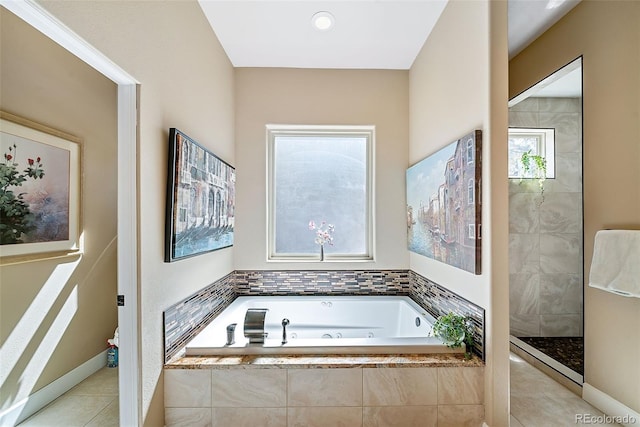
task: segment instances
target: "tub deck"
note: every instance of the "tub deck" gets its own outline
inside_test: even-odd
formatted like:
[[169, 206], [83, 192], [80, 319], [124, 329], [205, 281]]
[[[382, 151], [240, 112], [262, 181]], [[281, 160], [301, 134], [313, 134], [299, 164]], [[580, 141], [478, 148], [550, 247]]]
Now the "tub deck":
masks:
[[484, 362], [475, 355], [468, 359], [463, 354], [457, 353], [441, 354], [350, 355], [279, 355], [275, 356], [259, 355], [215, 356], [178, 356], [166, 363], [164, 369], [219, 369], [242, 368], [259, 368], [268, 369], [272, 368], [295, 369], [353, 368], [409, 368], [468, 367], [484, 367]]

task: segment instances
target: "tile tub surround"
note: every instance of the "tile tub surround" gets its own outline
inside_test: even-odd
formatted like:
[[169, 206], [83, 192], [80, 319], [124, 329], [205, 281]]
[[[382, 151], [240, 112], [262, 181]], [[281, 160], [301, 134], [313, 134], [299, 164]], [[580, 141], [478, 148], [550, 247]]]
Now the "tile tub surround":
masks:
[[338, 270], [276, 271], [255, 270], [251, 271], [235, 271], [235, 288], [238, 296], [303, 295], [409, 295], [411, 288], [409, 270], [376, 270], [356, 271]]
[[473, 327], [474, 347], [473, 352], [484, 360], [484, 332], [485, 310], [469, 301], [419, 274], [410, 270], [411, 290], [410, 297], [425, 309], [430, 314], [435, 318], [452, 312], [459, 315], [468, 316], [471, 320]]
[[209, 425], [213, 426], [246, 425], [281, 426], [307, 426], [326, 425], [339, 426], [428, 425], [439, 426], [482, 425], [484, 417], [484, 369], [482, 361], [477, 356], [468, 361], [461, 356], [447, 355], [401, 356], [333, 356], [319, 358], [306, 356], [268, 357], [255, 356], [237, 357], [180, 358], [165, 366], [165, 414], [167, 426], [188, 425]]
[[234, 273], [232, 272], [208, 286], [166, 309], [163, 314], [164, 334], [165, 362], [175, 355], [194, 337], [205, 327], [236, 298], [234, 287]]
[[178, 354], [186, 344], [238, 296], [309, 295], [394, 295], [409, 296], [435, 318], [450, 311], [471, 317], [474, 327], [475, 353], [483, 358], [484, 309], [470, 302], [441, 286], [410, 270], [321, 270], [293, 271], [253, 270], [251, 271], [235, 271], [182, 301], [168, 308], [164, 313], [165, 335], [165, 363]]

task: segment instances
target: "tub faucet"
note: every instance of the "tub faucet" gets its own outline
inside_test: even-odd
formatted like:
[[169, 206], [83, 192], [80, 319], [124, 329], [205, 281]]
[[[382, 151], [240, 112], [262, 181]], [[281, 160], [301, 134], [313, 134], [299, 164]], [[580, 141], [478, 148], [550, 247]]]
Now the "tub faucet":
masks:
[[226, 345], [229, 346], [234, 344], [235, 342], [235, 329], [237, 325], [237, 323], [233, 323], [228, 325], [226, 329], [227, 331], [227, 340]]
[[246, 313], [244, 323], [244, 333], [245, 337], [249, 338], [249, 344], [264, 344], [264, 340], [268, 333], [264, 333], [264, 327], [266, 312], [269, 310], [265, 308], [249, 308]]
[[289, 319], [285, 318], [282, 320], [283, 334], [282, 339], [282, 343], [283, 345], [287, 343], [287, 339], [286, 326], [290, 323]]

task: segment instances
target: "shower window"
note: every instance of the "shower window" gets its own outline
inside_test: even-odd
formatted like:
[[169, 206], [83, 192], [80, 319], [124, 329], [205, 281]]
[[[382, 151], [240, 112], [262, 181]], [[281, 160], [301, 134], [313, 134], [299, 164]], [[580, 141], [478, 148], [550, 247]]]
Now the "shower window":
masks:
[[268, 218], [268, 260], [304, 260], [311, 261], [320, 259], [320, 246], [315, 242], [316, 232], [308, 227], [311, 220], [319, 227], [324, 221], [334, 227], [332, 244], [325, 244], [323, 249], [325, 260], [373, 260], [373, 229], [372, 206], [374, 126], [330, 126], [268, 125], [268, 197], [269, 201]]
[[546, 160], [546, 178], [555, 178], [555, 133], [554, 129], [523, 128], [509, 128], [509, 138], [508, 142], [509, 158], [509, 178], [518, 178], [525, 179], [534, 177], [534, 171], [525, 172], [521, 159], [523, 154], [527, 152], [531, 155], [538, 155], [542, 157]]

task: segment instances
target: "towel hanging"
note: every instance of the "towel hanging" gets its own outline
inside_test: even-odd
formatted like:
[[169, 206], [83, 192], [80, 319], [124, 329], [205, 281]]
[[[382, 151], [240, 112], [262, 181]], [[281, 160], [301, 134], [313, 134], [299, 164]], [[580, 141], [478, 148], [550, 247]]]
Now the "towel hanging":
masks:
[[589, 276], [589, 286], [611, 292], [617, 295], [640, 298], [640, 230], [601, 230], [596, 233], [591, 268]]

